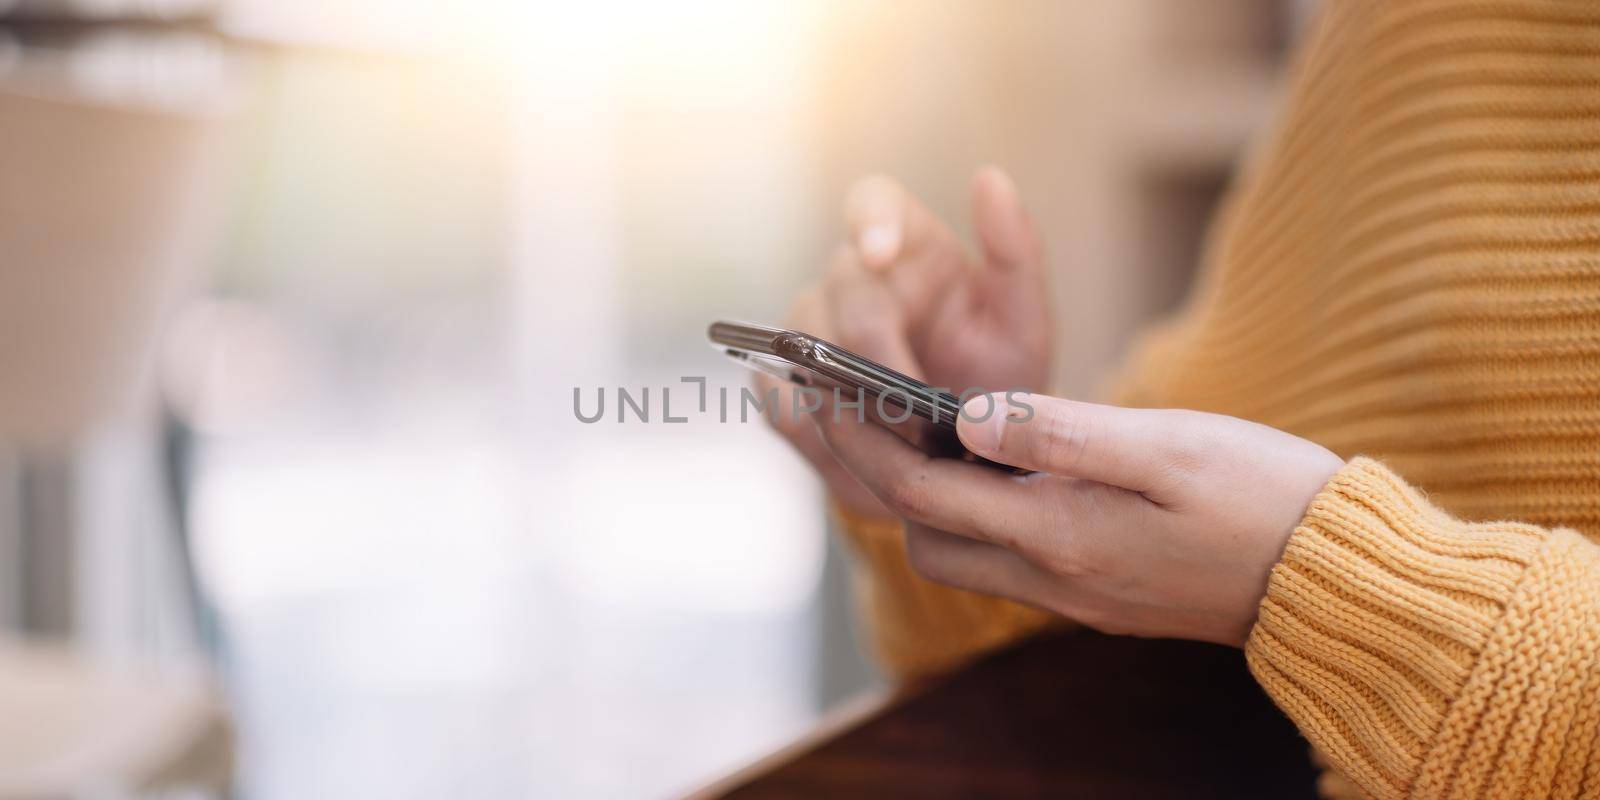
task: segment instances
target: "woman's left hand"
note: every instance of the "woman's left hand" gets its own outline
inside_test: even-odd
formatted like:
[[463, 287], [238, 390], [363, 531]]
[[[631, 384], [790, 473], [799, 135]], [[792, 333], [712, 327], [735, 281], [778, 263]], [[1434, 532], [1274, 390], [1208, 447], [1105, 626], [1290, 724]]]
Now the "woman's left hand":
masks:
[[1192, 639], [1242, 646], [1256, 618], [1270, 572], [1311, 500], [1344, 462], [1322, 446], [1274, 429], [1231, 417], [1189, 411], [1128, 409], [1018, 393], [1011, 407], [995, 394], [995, 412], [979, 423], [991, 400], [982, 396], [971, 399], [957, 429], [966, 448], [989, 459], [1038, 471], [1022, 477], [962, 461], [929, 457], [890, 431], [828, 407], [814, 416], [831, 450], [851, 473], [904, 521], [910, 564], [930, 580], [1032, 604], [1108, 633]]

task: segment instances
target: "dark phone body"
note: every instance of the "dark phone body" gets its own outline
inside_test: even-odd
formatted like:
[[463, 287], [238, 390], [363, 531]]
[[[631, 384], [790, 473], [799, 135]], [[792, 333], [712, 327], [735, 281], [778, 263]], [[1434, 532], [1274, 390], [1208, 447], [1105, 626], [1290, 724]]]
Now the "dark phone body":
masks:
[[1017, 470], [970, 454], [960, 443], [956, 433], [956, 423], [962, 407], [961, 399], [817, 337], [801, 332], [747, 323], [717, 321], [708, 328], [708, 339], [731, 357], [753, 368], [800, 385], [843, 389], [852, 402], [858, 389], [874, 404], [880, 398], [903, 414], [908, 411], [923, 423], [915, 438], [929, 454], [963, 459], [1010, 471]]

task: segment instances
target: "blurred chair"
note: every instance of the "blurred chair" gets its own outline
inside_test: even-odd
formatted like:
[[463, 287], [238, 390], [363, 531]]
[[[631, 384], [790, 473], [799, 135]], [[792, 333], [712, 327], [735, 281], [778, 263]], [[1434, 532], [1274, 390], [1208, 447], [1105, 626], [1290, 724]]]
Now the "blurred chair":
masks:
[[[150, 472], [160, 472], [161, 423], [146, 380], [161, 313], [205, 252], [215, 134], [220, 118], [213, 88], [215, 62], [189, 33], [178, 43], [189, 63], [152, 58], [150, 31], [127, 33], [101, 26], [74, 27], [70, 20], [7, 24], [0, 14], [0, 621], [13, 632], [0, 634], [0, 797], [64, 796], [88, 790], [190, 786], [225, 789], [231, 771], [232, 729], [219, 695], [191, 652], [148, 641], [137, 620], [152, 616], [147, 602], [127, 598], [149, 584], [139, 576], [97, 583], [116, 571], [140, 570], [141, 562], [95, 551], [116, 540], [147, 550], [153, 542], [135, 540], [160, 526], [115, 517], [128, 506], [107, 501], [85, 467], [108, 430], [135, 431], [123, 441], [148, 443]], [[170, 538], [152, 544], [171, 554], [187, 583], [171, 592], [177, 604], [197, 604], [185, 541]], [[170, 509], [160, 476], [151, 475], [146, 504], [172, 531], [182, 509]]]

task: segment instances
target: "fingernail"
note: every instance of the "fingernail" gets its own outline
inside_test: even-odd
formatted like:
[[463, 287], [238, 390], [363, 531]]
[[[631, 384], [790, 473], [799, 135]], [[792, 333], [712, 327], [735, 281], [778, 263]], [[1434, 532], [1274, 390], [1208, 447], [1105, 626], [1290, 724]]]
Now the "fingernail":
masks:
[[959, 438], [968, 449], [979, 455], [991, 455], [997, 453], [1010, 408], [1002, 397], [993, 395], [978, 395], [965, 402], [957, 428]]
[[895, 258], [900, 244], [900, 233], [899, 226], [891, 222], [881, 222], [872, 224], [863, 230], [859, 238], [859, 245], [862, 257], [871, 266], [884, 266]]

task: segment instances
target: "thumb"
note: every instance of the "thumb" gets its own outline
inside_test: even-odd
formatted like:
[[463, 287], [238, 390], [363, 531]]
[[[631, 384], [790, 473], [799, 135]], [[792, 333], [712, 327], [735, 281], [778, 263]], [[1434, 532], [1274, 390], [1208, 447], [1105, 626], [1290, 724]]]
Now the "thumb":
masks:
[[1022, 205], [1015, 183], [1005, 172], [997, 167], [989, 166], [980, 170], [974, 177], [972, 191], [973, 219], [988, 265], [996, 270], [1035, 269], [1042, 259], [1040, 243], [1033, 223]]
[[1159, 490], [1170, 450], [1176, 438], [1170, 412], [1095, 404], [1021, 392], [1008, 392], [1003, 395], [975, 396], [965, 404], [957, 424], [958, 437], [972, 453], [998, 462], [1040, 472], [1087, 479], [1140, 492]]

